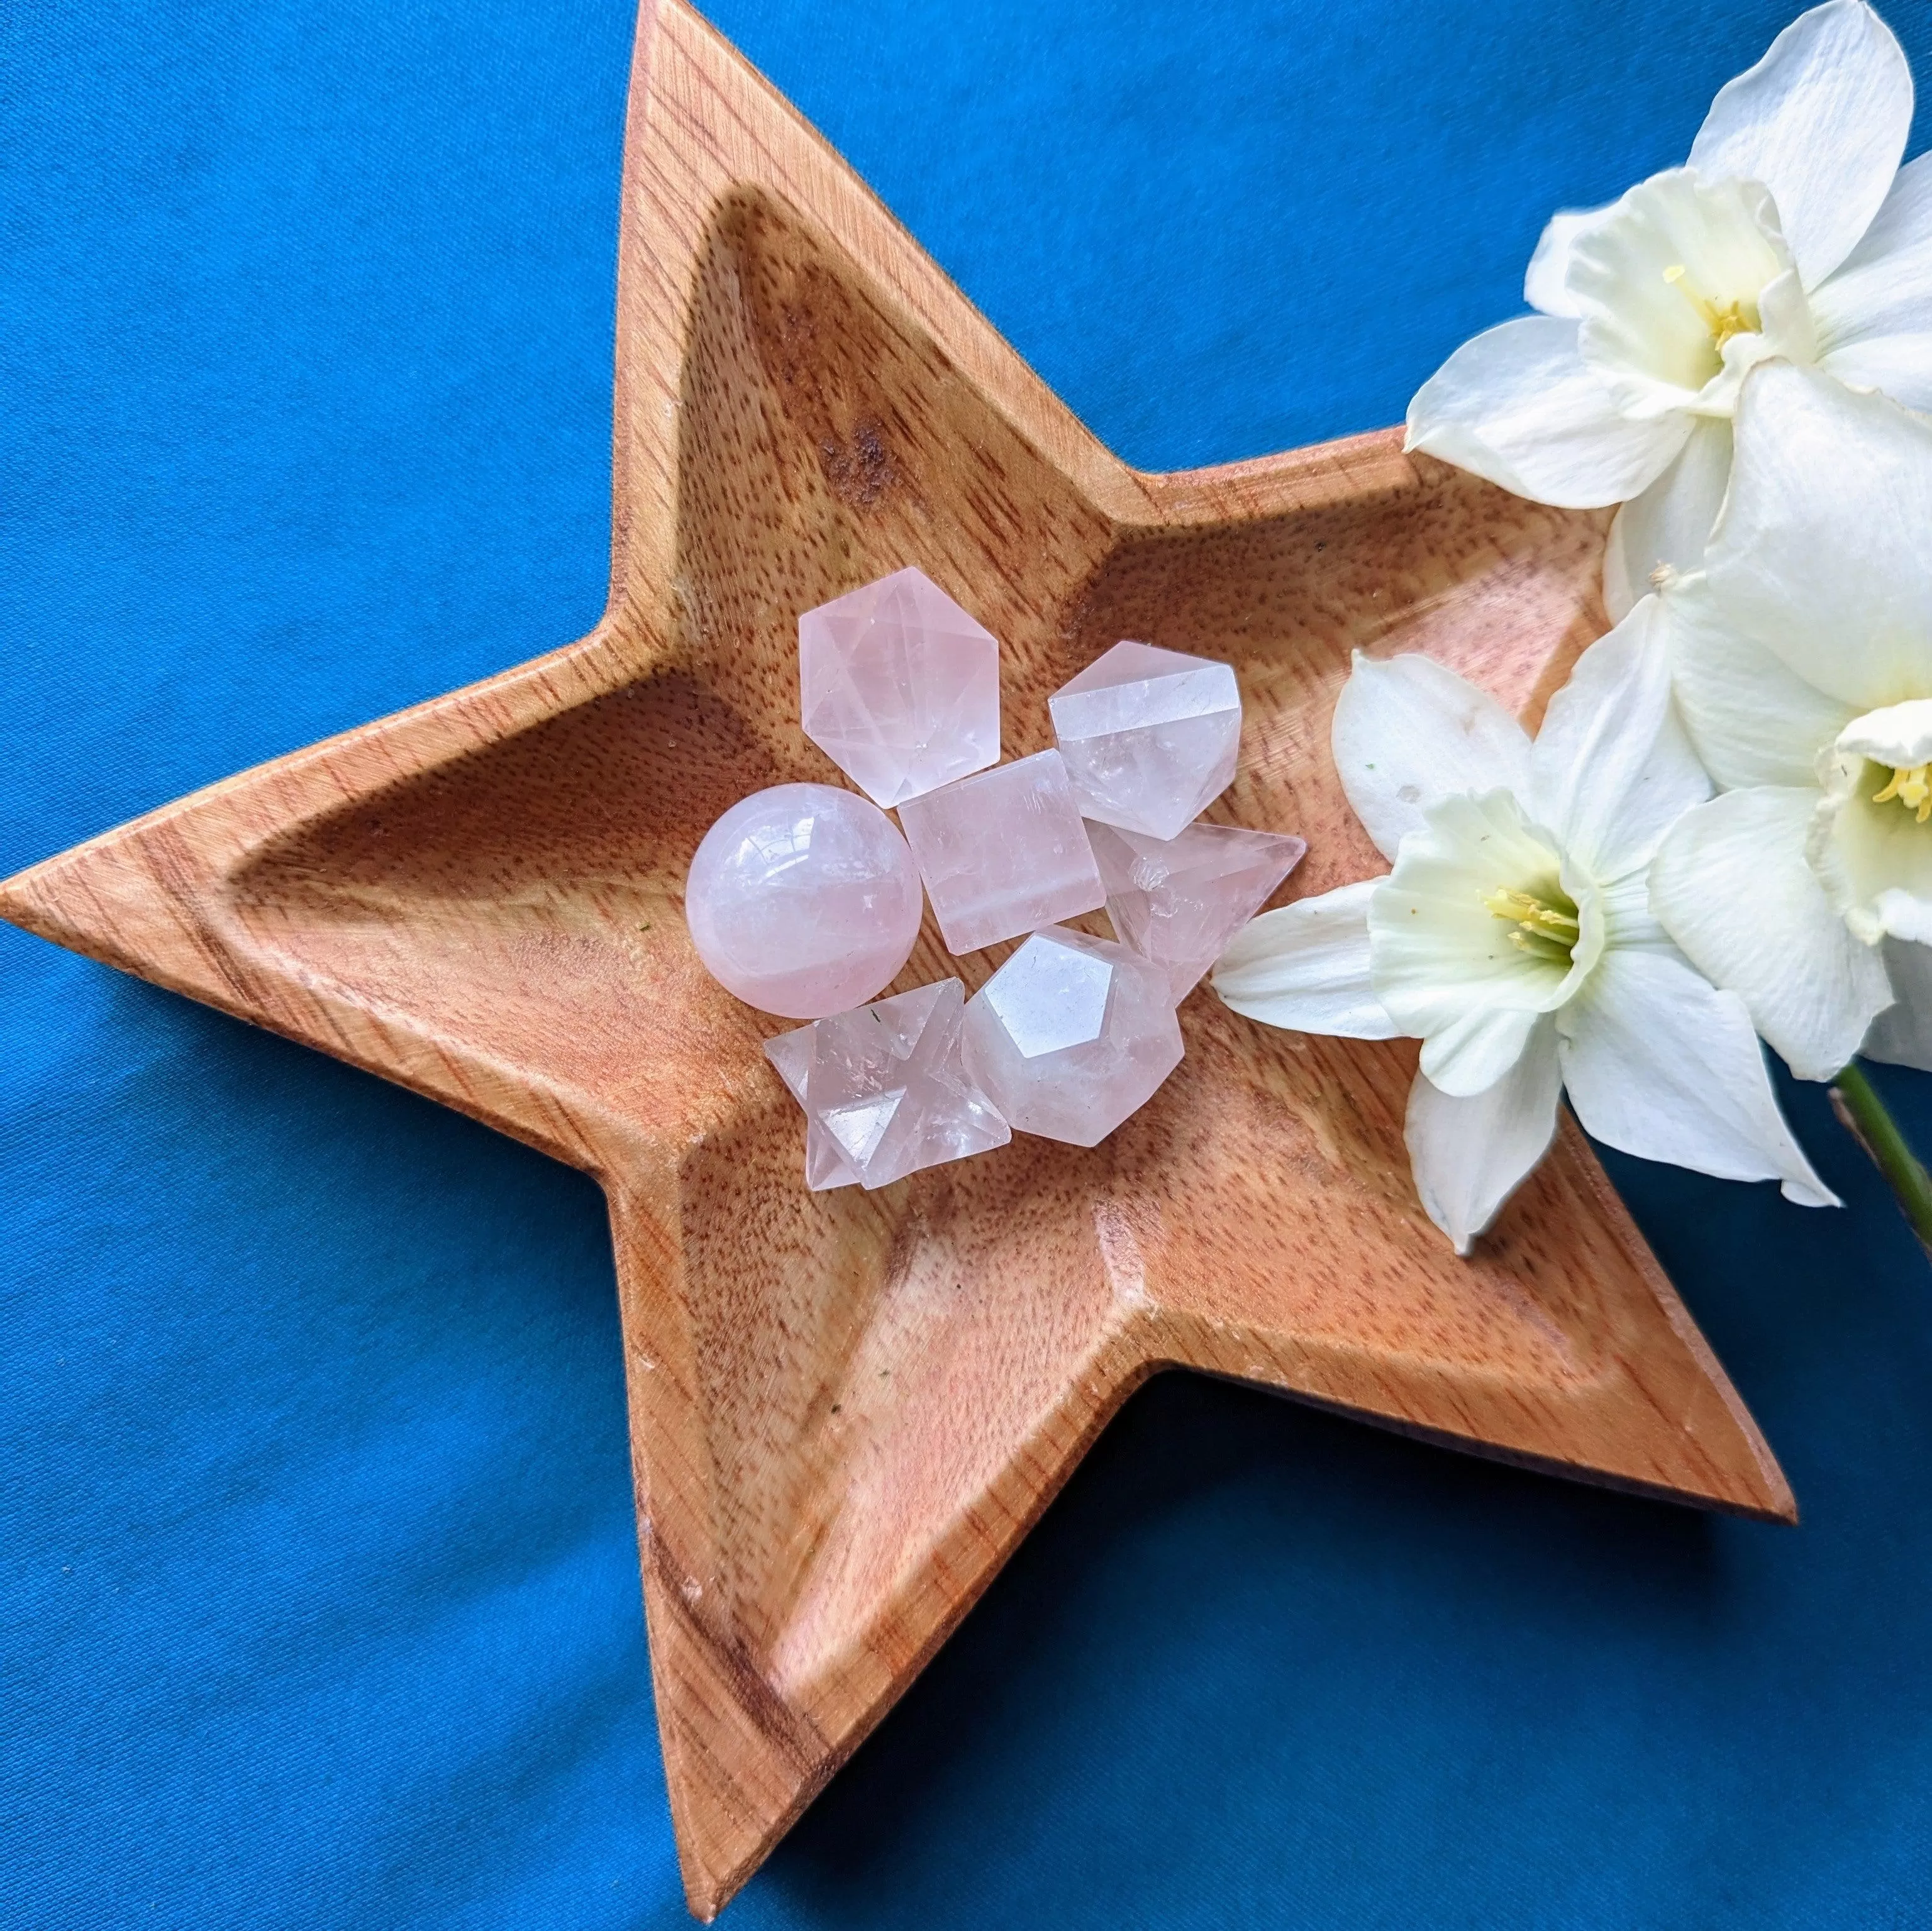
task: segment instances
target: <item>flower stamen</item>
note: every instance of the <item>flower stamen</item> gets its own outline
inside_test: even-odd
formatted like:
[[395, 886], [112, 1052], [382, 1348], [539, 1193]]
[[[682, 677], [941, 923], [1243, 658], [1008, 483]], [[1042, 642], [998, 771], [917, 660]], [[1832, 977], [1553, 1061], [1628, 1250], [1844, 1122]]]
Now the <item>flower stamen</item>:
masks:
[[1748, 305], [1742, 300], [1736, 300], [1720, 307], [1688, 280], [1687, 268], [1680, 263], [1664, 268], [1662, 277], [1684, 295], [1702, 320], [1718, 350], [1721, 351], [1728, 341], [1737, 334], [1756, 332], [1761, 325], [1754, 304]]
[[1574, 901], [1558, 891], [1546, 898], [1522, 891], [1500, 887], [1480, 901], [1494, 916], [1516, 928], [1509, 935], [1513, 945], [1532, 956], [1568, 967], [1580, 934], [1580, 923]]
[[1932, 765], [1923, 764], [1910, 767], [1893, 767], [1890, 781], [1872, 796], [1872, 802], [1878, 804], [1894, 800], [1915, 814], [1916, 822], [1923, 824], [1932, 817]]

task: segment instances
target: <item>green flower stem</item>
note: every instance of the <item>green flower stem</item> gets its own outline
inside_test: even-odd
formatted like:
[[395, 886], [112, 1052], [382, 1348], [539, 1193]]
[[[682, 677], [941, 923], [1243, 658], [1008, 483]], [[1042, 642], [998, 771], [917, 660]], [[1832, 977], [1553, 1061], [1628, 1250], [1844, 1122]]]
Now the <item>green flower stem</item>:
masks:
[[1841, 1123], [1858, 1139], [1890, 1186], [1901, 1210], [1929, 1255], [1932, 1255], [1932, 1175], [1913, 1154], [1893, 1117], [1856, 1060], [1844, 1067], [1832, 1083], [1830, 1097]]

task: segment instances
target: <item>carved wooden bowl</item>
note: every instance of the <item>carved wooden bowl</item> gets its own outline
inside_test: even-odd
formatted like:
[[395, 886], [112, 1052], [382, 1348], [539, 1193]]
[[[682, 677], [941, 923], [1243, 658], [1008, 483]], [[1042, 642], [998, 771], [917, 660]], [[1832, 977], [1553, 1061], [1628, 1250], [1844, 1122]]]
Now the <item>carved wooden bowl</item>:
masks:
[[[1414, 1048], [1295, 1036], [1250, 1024], [1201, 991], [1182, 1009], [1187, 1057], [1150, 1105], [1091, 1151], [1031, 1138], [874, 1193], [805, 1190], [802, 1117], [760, 1053], [772, 1021], [731, 999], [698, 965], [680, 913], [685, 869], [710, 821], [757, 787], [839, 775], [800, 730], [794, 626], [802, 610], [914, 563], [1000, 636], [1007, 757], [1049, 743], [1046, 694], [1123, 637], [1225, 658], [1238, 667], [1246, 712], [1240, 776], [1213, 815], [1309, 838], [1289, 892], [1316, 892], [1380, 868], [1328, 766], [1328, 717], [1352, 652], [1427, 651], [1532, 716], [1604, 619], [1596, 594], [1604, 521], [1529, 505], [1376, 436], [1225, 469], [1153, 477], [1121, 466], [1044, 389], [816, 135], [694, 13], [668, 0], [641, 19], [625, 167], [611, 600], [596, 633], [556, 655], [218, 785], [10, 881], [0, 910], [26, 927], [405, 1083], [598, 1175], [609, 1194], [627, 1354], [644, 1583], [665, 1765], [690, 1903], [708, 1918], [726, 1900], [957, 1623], [1126, 1392], [1164, 1364], [1232, 1375], [1460, 1446], [1700, 1504], [1788, 1518], [1792, 1503], [1774, 1462], [1573, 1126], [1471, 1261], [1458, 1261], [1417, 1205], [1401, 1133]], [[929, 922], [897, 990], [957, 972], [976, 987], [1007, 948], [956, 962]]]

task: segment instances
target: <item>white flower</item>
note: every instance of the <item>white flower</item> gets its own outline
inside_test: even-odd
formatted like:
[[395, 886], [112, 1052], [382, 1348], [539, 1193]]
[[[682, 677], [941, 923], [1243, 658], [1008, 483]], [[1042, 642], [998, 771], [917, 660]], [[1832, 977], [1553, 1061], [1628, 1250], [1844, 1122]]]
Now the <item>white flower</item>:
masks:
[[1292, 1030], [1363, 1038], [1418, 1036], [1424, 1041], [1406, 1127], [1418, 1192], [1431, 1217], [1464, 1253], [1550, 1144], [1564, 1087], [1585, 1127], [1612, 1147], [1728, 1178], [1780, 1178], [1788, 1197], [1812, 1205], [1834, 1203], [1782, 1121], [1744, 1003], [1706, 982], [1670, 943], [1648, 908], [1648, 866], [1666, 828], [1711, 788], [1673, 716], [1667, 658], [1652, 635], [1660, 613], [1654, 597], [1585, 653], [1534, 742], [1494, 700], [1424, 657], [1357, 660], [1334, 718], [1334, 755], [1350, 802], [1394, 871], [1262, 916], [1239, 936], [1216, 968], [1214, 988], [1236, 1012]]
[[1661, 599], [1681, 715], [1723, 795], [1690, 811], [1665, 839], [1653, 871], [1652, 906], [1684, 951], [1712, 979], [1743, 997], [1761, 1033], [1802, 1078], [1828, 1079], [1865, 1043], [1872, 1056], [1932, 1066], [1932, 426], [1877, 395], [1855, 394], [1810, 370], [1772, 363], [1747, 383], [1737, 419], [1737, 463], [1703, 571], [1673, 586]]
[[1555, 216], [1541, 238], [1526, 275], [1526, 299], [1542, 313], [1502, 324], [1467, 343], [1417, 394], [1409, 410], [1408, 448], [1427, 451], [1532, 499], [1574, 508], [1621, 504], [1605, 559], [1605, 595], [1612, 618], [1622, 617], [1649, 586], [1655, 566], [1696, 567], [1731, 467], [1731, 418], [1744, 375], [1772, 355], [1820, 366], [1849, 384], [1879, 388], [1914, 409], [1932, 407], [1932, 156], [1898, 170], [1912, 113], [1913, 83], [1898, 40], [1864, 0], [1829, 0], [1788, 26], [1757, 65], [1719, 91], [1684, 167], [1651, 176], [1606, 208]]

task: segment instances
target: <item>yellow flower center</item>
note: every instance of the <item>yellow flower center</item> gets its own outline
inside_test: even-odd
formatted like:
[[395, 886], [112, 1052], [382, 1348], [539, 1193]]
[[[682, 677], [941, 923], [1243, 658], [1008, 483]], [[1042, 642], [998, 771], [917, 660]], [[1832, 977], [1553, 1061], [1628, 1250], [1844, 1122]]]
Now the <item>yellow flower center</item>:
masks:
[[1678, 263], [1663, 270], [1664, 280], [1677, 289], [1695, 309], [1710, 333], [1714, 346], [1720, 352], [1730, 339], [1740, 334], [1757, 332], [1761, 325], [1755, 303], [1738, 299], [1720, 307], [1689, 280], [1685, 265]]
[[1514, 927], [1509, 937], [1513, 945], [1534, 957], [1568, 967], [1581, 931], [1575, 902], [1558, 888], [1546, 886], [1540, 894], [1501, 887], [1480, 901], [1492, 915]]
[[1932, 814], [1932, 765], [1922, 764], [1913, 767], [1893, 767], [1891, 778], [1883, 788], [1873, 795], [1872, 802], [1880, 803], [1897, 800], [1904, 808], [1914, 812], [1917, 823], [1925, 823]]

